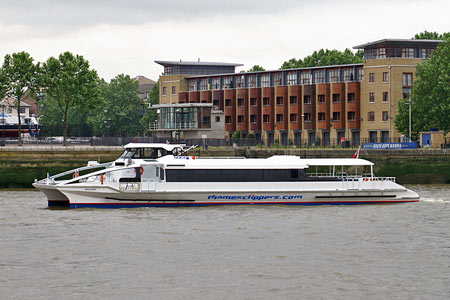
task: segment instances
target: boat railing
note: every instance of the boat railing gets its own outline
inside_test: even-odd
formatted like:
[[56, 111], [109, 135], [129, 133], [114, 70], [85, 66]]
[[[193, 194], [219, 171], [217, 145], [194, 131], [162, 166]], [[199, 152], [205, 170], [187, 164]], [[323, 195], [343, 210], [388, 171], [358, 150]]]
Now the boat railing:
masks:
[[105, 168], [105, 169], [111, 166], [113, 162], [109, 162], [107, 163], [91, 165], [74, 169], [67, 171], [54, 175], [51, 176], [49, 175], [45, 178], [39, 181], [37, 181], [38, 183], [51, 184], [56, 184], [55, 179], [69, 175], [73, 174], [74, 176], [78, 176], [80, 172], [93, 169]]
[[363, 175], [359, 175], [357, 174], [353, 175], [341, 173], [337, 174], [327, 173], [307, 173], [308, 177], [315, 178], [335, 178], [340, 179], [343, 181], [390, 181], [395, 182], [397, 178], [393, 177], [373, 177], [369, 175], [365, 174]]

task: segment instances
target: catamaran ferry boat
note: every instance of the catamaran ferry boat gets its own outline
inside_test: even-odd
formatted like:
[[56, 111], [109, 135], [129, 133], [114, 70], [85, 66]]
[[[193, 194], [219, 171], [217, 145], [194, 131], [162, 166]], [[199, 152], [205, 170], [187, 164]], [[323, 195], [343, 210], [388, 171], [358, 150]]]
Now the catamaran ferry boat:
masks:
[[373, 173], [373, 163], [364, 159], [354, 158], [330, 159], [304, 159], [297, 156], [274, 156], [264, 159], [202, 157], [188, 156], [182, 145], [132, 143], [125, 146], [123, 154], [115, 161], [102, 164], [90, 161], [86, 167], [82, 167], [36, 181], [33, 185], [47, 195], [49, 206], [118, 208], [127, 207], [230, 205], [257, 204], [312, 205], [393, 203], [416, 202], [420, 199], [418, 194], [396, 183], [394, 177], [375, 177]]

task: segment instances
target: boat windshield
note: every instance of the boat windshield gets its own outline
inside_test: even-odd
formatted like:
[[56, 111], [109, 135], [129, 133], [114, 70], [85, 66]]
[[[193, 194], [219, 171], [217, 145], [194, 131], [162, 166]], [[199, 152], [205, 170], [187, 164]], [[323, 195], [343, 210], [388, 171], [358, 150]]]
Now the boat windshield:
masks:
[[130, 158], [137, 159], [154, 159], [167, 155], [167, 151], [163, 149], [159, 148], [158, 149], [154, 148], [127, 148], [122, 154], [119, 158], [126, 159]]

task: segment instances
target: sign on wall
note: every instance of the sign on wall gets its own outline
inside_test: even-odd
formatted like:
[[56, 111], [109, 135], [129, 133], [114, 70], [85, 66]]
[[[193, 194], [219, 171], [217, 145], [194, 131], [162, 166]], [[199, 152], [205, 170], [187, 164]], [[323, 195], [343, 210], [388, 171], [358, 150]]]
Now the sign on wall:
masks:
[[362, 149], [417, 149], [417, 143], [415, 142], [400, 142], [398, 143], [367, 143], [363, 144]]

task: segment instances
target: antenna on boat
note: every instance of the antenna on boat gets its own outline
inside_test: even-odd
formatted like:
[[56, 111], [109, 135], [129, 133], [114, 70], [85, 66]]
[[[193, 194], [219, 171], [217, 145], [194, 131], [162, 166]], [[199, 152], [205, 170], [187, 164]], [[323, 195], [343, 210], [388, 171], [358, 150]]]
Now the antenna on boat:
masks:
[[192, 145], [192, 146], [186, 149], [183, 149], [183, 152], [186, 153], [189, 151], [198, 147], [198, 145]]

